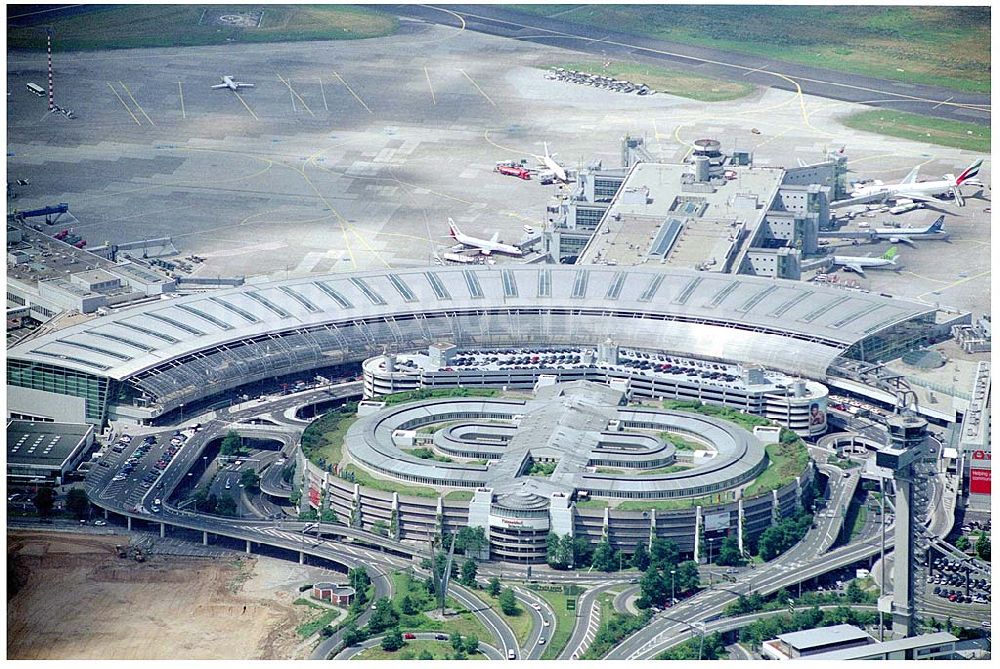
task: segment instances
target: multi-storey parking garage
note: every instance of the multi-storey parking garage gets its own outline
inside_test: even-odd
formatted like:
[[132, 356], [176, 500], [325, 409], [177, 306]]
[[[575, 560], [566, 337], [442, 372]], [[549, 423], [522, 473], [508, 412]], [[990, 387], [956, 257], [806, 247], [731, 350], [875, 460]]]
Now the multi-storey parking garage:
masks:
[[925, 340], [935, 309], [919, 303], [830, 287], [672, 269], [546, 266], [487, 267], [407, 269], [301, 278], [162, 300], [42, 334], [9, 350], [8, 400], [11, 410], [35, 413], [41, 406], [61, 411], [60, 418], [101, 423], [109, 417], [147, 422], [178, 408], [255, 381], [347, 362], [358, 362], [387, 350], [414, 351], [445, 340], [464, 350], [491, 347], [595, 346], [611, 337], [624, 348], [680, 354], [703, 360], [760, 366], [820, 381], [838, 356], [872, 361], [891, 358]]

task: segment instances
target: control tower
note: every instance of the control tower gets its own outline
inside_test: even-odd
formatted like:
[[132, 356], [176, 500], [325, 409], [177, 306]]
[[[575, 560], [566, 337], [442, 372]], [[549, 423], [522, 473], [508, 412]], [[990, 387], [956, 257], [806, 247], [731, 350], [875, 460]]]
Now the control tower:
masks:
[[894, 635], [904, 637], [914, 634], [914, 587], [923, 581], [918, 576], [920, 562], [926, 558], [920, 550], [923, 527], [921, 505], [927, 502], [923, 490], [922, 461], [926, 439], [927, 422], [923, 419], [912, 415], [895, 415], [887, 420], [892, 445], [876, 453], [876, 465], [892, 470], [895, 489], [895, 529], [894, 544], [892, 622]]

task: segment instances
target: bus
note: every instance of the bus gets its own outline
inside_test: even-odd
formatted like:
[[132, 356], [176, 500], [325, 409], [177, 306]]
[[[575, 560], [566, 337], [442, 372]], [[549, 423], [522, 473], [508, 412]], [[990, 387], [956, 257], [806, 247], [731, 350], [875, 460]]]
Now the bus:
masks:
[[37, 96], [42, 97], [45, 95], [45, 90], [40, 86], [34, 83], [27, 83], [26, 86], [27, 90], [28, 90]]

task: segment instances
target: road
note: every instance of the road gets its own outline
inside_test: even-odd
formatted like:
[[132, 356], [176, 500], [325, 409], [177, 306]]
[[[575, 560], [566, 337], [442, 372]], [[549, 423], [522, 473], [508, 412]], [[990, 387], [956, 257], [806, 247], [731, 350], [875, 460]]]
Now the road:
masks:
[[[331, 659], [338, 660], [348, 660], [365, 649], [379, 645], [383, 637], [379, 636], [367, 640], [358, 645], [345, 648]], [[480, 652], [490, 660], [501, 660], [506, 659], [506, 655], [502, 653], [496, 648], [481, 641], [478, 645]], [[436, 637], [436, 633], [414, 632], [415, 639], [422, 640], [434, 640]], [[447, 641], [441, 642], [446, 645], [450, 653], [450, 645], [447, 645]]]
[[600, 596], [618, 584], [614, 583], [608, 583], [595, 588], [589, 589], [580, 596], [577, 601], [577, 622], [572, 634], [566, 646], [557, 659], [572, 659], [578, 657], [584, 653], [592, 642], [600, 624], [600, 609], [598, 602]]
[[[517, 586], [512, 586], [515, 596], [522, 604], [532, 619], [532, 628], [518, 657], [524, 659], [535, 660], [540, 659], [545, 649], [545, 644], [549, 642], [558, 621], [547, 600], [531, 591]], [[544, 637], [546, 642], [540, 644], [539, 640]]]
[[501, 5], [450, 5], [443, 7], [428, 5], [381, 5], [380, 10], [433, 23], [519, 40], [560, 47], [596, 55], [603, 59], [614, 58], [663, 65], [701, 75], [740, 81], [812, 95], [984, 125], [990, 125], [991, 94], [967, 93], [942, 87], [905, 83], [780, 61], [764, 57], [635, 36], [599, 27], [575, 25], [558, 19], [526, 15]]

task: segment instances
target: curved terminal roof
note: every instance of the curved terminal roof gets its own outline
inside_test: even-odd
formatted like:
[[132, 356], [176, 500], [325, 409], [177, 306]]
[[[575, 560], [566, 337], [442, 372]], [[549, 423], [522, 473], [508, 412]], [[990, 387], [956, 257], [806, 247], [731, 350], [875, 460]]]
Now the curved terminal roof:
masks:
[[[561, 344], [613, 336], [621, 343], [765, 365], [798, 374], [823, 376], [833, 358], [858, 340], [900, 322], [935, 311], [931, 307], [899, 299], [805, 283], [737, 275], [716, 275], [688, 270], [598, 266], [518, 265], [507, 267], [444, 267], [374, 271], [291, 279], [167, 299], [129, 309], [36, 337], [9, 350], [10, 358], [45, 363], [120, 380], [142, 375], [152, 380], [142, 388], [158, 397], [201, 387], [207, 382], [226, 385], [237, 377], [258, 377], [289, 369], [305, 356], [331, 363], [362, 359], [388, 345], [400, 350], [445, 338], [463, 346], [507, 341], [562, 338]], [[188, 379], [178, 363], [204, 360], [207, 355], [217, 356], [201, 375]]]

